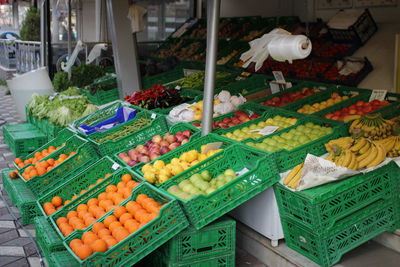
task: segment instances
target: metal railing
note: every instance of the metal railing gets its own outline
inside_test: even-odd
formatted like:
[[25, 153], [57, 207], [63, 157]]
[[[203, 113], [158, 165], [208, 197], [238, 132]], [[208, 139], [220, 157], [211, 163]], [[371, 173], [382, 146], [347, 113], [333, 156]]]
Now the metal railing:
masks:
[[37, 69], [41, 67], [41, 58], [40, 53], [41, 51], [40, 46], [41, 48], [41, 43], [36, 41], [21, 41], [17, 40], [19, 41], [15, 41], [16, 47], [16, 68], [17, 72], [22, 73]]
[[16, 46], [15, 41], [11, 40], [6, 40], [0, 39], [0, 66], [6, 69], [13, 70], [16, 68]]

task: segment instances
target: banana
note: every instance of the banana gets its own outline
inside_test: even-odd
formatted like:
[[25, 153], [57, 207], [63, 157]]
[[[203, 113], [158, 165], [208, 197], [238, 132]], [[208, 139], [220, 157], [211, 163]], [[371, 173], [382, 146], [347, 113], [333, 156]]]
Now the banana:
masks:
[[344, 155], [343, 164], [342, 166], [344, 167], [348, 167], [351, 162], [351, 158], [352, 152], [348, 150], [346, 150]]
[[325, 159], [330, 161], [334, 161], [334, 157], [335, 157], [334, 153], [329, 153], [329, 154]]
[[303, 164], [300, 164], [296, 166], [292, 169], [284, 180], [283, 184], [285, 184], [285, 185], [289, 184], [291, 180], [295, 177], [301, 168]]
[[367, 141], [365, 145], [357, 152], [360, 154], [365, 154], [371, 147], [371, 145], [369, 141]]
[[386, 153], [387, 153], [393, 149], [396, 143], [396, 138], [392, 136], [388, 138], [387, 137], [388, 141], [382, 144], [381, 144], [383, 148], [384, 148]]
[[365, 138], [360, 138], [350, 149], [351, 151], [356, 152], [358, 151], [366, 145], [367, 141]]
[[293, 178], [288, 185], [289, 187], [293, 189], [297, 188], [300, 182], [303, 168], [303, 164], [301, 164], [301, 167], [297, 173]]
[[336, 164], [336, 165], [344, 167], [346, 167], [345, 164], [345, 160], [344, 162], [345, 158], [345, 154], [344, 156], [343, 154], [339, 156], [337, 161]]
[[355, 155], [353, 154], [355, 153], [350, 153], [351, 155], [351, 160], [349, 165], [348, 166], [349, 169], [356, 170], [358, 166], [358, 163]]
[[375, 144], [372, 144], [371, 152], [366, 157], [359, 161], [359, 167], [360, 169], [365, 167], [372, 162], [376, 158], [378, 153], [378, 149], [377, 149]]
[[385, 148], [384, 148], [379, 144], [374, 145], [376, 146], [377, 150], [377, 154], [375, 158], [372, 158], [374, 159], [365, 166], [368, 168], [373, 167], [378, 165], [382, 162], [383, 162], [386, 157], [386, 152]]

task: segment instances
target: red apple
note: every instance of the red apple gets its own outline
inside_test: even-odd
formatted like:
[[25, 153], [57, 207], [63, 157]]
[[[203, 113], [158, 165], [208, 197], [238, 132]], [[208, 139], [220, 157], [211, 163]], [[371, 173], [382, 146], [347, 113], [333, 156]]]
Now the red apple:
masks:
[[188, 141], [189, 143], [189, 139], [187, 138], [183, 140], [182, 139], [181, 145], [183, 145], [187, 143]]
[[180, 146], [181, 144], [177, 142], [170, 144], [168, 148], [171, 150], [172, 150]]
[[163, 140], [158, 144], [162, 147], [163, 146], [169, 146], [170, 143], [168, 141], [164, 140]]
[[142, 162], [146, 163], [150, 161], [150, 160], [149, 156], [145, 155], [141, 156], [139, 159], [139, 161]]
[[166, 142], [167, 140], [170, 144], [176, 142], [177, 138], [173, 135], [171, 134], [165, 137]]
[[161, 156], [161, 154], [157, 152], [153, 152], [151, 153], [150, 154], [150, 158], [153, 162], [154, 159], [156, 159]]
[[130, 161], [126, 164], [131, 167], [132, 167], [139, 163], [139, 161], [133, 160]]
[[166, 146], [162, 146], [160, 150], [160, 154], [163, 155], [169, 152], [171, 150]]
[[123, 152], [119, 154], [119, 158], [127, 157], [129, 155], [125, 152]]
[[190, 130], [185, 130], [184, 132], [183, 130], [183, 135], [187, 137], [190, 137], [192, 134]]

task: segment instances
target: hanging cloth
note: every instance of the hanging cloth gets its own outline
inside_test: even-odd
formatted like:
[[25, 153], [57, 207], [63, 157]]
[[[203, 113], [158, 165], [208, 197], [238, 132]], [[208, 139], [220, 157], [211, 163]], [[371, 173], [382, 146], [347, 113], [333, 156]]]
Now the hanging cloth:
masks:
[[147, 9], [137, 5], [132, 5], [129, 7], [128, 16], [127, 16], [131, 21], [131, 28], [133, 33], [139, 32], [143, 31], [145, 27], [145, 23], [143, 18], [146, 13], [147, 13]]

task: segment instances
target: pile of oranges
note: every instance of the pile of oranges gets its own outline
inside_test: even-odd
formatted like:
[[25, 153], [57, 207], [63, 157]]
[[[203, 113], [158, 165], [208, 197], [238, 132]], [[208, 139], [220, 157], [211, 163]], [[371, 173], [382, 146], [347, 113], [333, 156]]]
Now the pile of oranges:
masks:
[[[61, 208], [66, 205], [79, 196], [83, 194], [88, 190], [95, 186], [95, 184], [91, 184], [87, 189], [82, 190], [79, 194], [75, 194], [71, 199], [72, 200], [66, 200], [64, 201], [61, 197], [57, 196], [53, 197], [52, 201], [50, 202], [45, 202], [42, 206], [46, 214], [46, 215], [50, 215], [54, 213], [57, 210]], [[108, 173], [104, 176], [104, 179], [109, 177], [112, 174]], [[104, 180], [102, 179], [97, 179], [96, 181], [96, 185], [97, 184]]]
[[41, 151], [35, 153], [33, 158], [29, 158], [25, 160], [18, 158], [15, 159], [14, 162], [20, 169], [30, 164], [35, 164], [47, 156], [51, 154], [57, 150], [61, 148], [61, 146], [58, 147], [50, 146], [48, 148]]
[[83, 230], [84, 229], [99, 219], [104, 215], [122, 202], [130, 196], [131, 196], [132, 191], [139, 183], [133, 180], [130, 174], [123, 174], [120, 182], [116, 185], [107, 185], [105, 192], [100, 193], [97, 198], [92, 198], [88, 200], [86, 204], [81, 204], [77, 206], [76, 210], [72, 210], [68, 212], [66, 217], [59, 217], [55, 222], [63, 235], [67, 236], [74, 231], [79, 229]]
[[120, 242], [136, 231], [141, 227], [158, 216], [161, 204], [144, 194], [139, 194], [136, 199], [136, 201], [130, 201], [124, 206], [119, 206], [115, 208], [113, 214], [106, 217], [103, 222], [98, 222], [94, 224], [91, 230], [84, 233], [80, 239], [73, 239], [69, 244], [71, 249], [79, 258], [83, 260], [89, 257], [96, 252], [104, 252]]
[[71, 152], [69, 155], [65, 154], [60, 154], [57, 160], [55, 160], [52, 158], [50, 158], [46, 160], [37, 162], [33, 165], [28, 166], [24, 171], [22, 175], [22, 176], [25, 180], [29, 180], [34, 177], [38, 175], [43, 175], [70, 157], [76, 154], [76, 152]]

